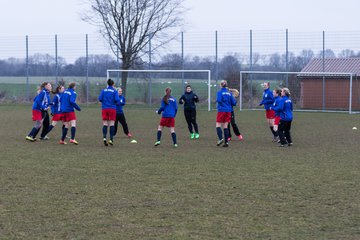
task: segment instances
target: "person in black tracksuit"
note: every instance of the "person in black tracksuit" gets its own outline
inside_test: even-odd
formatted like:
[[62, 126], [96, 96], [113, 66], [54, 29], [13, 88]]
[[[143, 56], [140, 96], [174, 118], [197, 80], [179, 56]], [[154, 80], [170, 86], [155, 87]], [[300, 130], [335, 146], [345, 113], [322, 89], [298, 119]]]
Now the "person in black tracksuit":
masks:
[[[198, 97], [195, 93], [194, 94], [190, 85], [185, 86], [185, 90], [184, 94], [180, 97], [179, 102], [180, 104], [184, 104], [184, 113], [186, 121], [187, 121], [188, 127], [190, 134], [190, 138], [193, 139], [198, 139], [199, 137], [199, 133], [198, 126], [196, 120], [196, 107], [195, 103], [200, 102]], [[194, 127], [194, 132], [193, 130]]]

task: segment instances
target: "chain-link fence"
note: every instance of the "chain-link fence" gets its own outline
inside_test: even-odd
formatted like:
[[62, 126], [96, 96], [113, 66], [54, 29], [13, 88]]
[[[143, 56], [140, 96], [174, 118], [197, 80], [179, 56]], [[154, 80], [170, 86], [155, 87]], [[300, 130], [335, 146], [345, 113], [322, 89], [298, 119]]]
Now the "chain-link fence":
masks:
[[[360, 57], [360, 32], [292, 32], [288, 30], [259, 31], [251, 30], [238, 31], [190, 32], [179, 33], [174, 41], [155, 52], [151, 51], [151, 46], [144, 50], [142, 57], [135, 68], [142, 69], [206, 69], [211, 70], [211, 79], [216, 82], [221, 79], [225, 79], [231, 73], [243, 70], [272, 71], [300, 71], [314, 57], [324, 58], [341, 57]], [[101, 83], [105, 81], [107, 69], [119, 69], [122, 57], [111, 51], [101, 36], [93, 35], [50, 35], [48, 36], [26, 36], [14, 37], [0, 36], [0, 101], [31, 101], [35, 93], [36, 87], [43, 81], [57, 82], [63, 80], [67, 82], [73, 81], [78, 82], [79, 99], [84, 102], [94, 102], [101, 87]]]

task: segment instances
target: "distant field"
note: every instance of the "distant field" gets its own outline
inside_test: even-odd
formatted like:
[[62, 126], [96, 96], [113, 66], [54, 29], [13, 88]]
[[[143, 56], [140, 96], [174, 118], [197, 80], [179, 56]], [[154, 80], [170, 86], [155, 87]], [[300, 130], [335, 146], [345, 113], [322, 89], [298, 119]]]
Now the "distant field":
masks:
[[[160, 147], [154, 147], [159, 116], [151, 109], [126, 106], [125, 111], [130, 130], [138, 143], [134, 144], [119, 131], [114, 147], [104, 147], [102, 143], [100, 111], [99, 105], [84, 107], [78, 114], [78, 124], [77, 139], [80, 145], [58, 145], [60, 126], [55, 127], [48, 141], [31, 143], [25, 140], [25, 136], [32, 126], [30, 105], [0, 105], [0, 143], [1, 149], [0, 172], [0, 239], [314, 239], [360, 239], [360, 148], [360, 115], [325, 113], [294, 113], [293, 131], [294, 147], [279, 148], [276, 143], [272, 143], [270, 132], [265, 122], [263, 111], [236, 112], [237, 121], [245, 141], [231, 141], [228, 149], [216, 146], [215, 120], [216, 112], [198, 111], [198, 120], [200, 128], [200, 140], [190, 140], [182, 110], [180, 110], [176, 119], [176, 129], [179, 145], [177, 149], [172, 148], [169, 130], [164, 131]], [[355, 125], [359, 130], [351, 130]]]

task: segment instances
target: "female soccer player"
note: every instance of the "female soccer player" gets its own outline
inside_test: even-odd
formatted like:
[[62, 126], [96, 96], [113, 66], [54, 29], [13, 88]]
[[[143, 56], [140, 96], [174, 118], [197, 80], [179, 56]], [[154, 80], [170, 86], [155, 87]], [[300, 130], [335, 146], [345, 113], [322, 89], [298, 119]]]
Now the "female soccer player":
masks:
[[77, 94], [75, 91], [76, 87], [76, 83], [72, 82], [71, 84], [70, 82], [68, 89], [65, 90], [61, 96], [60, 102], [60, 108], [63, 114], [63, 121], [65, 126], [63, 130], [61, 139], [59, 143], [62, 144], [66, 144], [65, 140], [68, 130], [69, 127], [71, 127], [71, 134], [70, 143], [72, 143], [76, 145], [78, 145], [78, 143], [75, 139], [76, 129], [76, 115], [74, 109], [81, 111], [81, 109], [77, 104], [76, 102]]
[[[279, 88], [275, 88], [273, 91], [274, 100], [273, 107], [270, 108], [272, 109], [279, 104], [279, 102], [281, 99], [281, 89]], [[273, 128], [275, 132], [278, 132], [278, 126], [280, 119], [280, 113], [276, 111], [275, 112], [274, 124]], [[274, 143], [276, 140], [276, 142], [278, 141], [278, 137], [277, 136], [274, 140]]]
[[270, 83], [268, 82], [266, 82], [262, 84], [264, 90], [263, 94], [263, 98], [259, 105], [260, 106], [264, 105], [264, 107], [266, 111], [266, 118], [271, 131], [273, 135], [273, 141], [277, 141], [278, 134], [274, 130], [273, 128], [274, 124], [275, 112], [269, 108], [273, 105], [274, 101], [274, 98], [271, 90], [270, 89]]
[[[229, 136], [228, 141], [231, 141], [232, 136], [231, 131], [231, 125], [235, 134], [239, 140], [243, 140], [243, 136], [241, 134], [237, 125], [235, 121], [235, 116], [234, 111], [232, 108], [231, 116], [231, 120], [229, 124], [228, 130], [229, 132]], [[235, 89], [230, 89], [229, 87], [229, 90], [233, 95], [236, 99], [239, 95], [239, 91], [238, 91]]]
[[[115, 131], [114, 126], [116, 119], [116, 104], [120, 102], [119, 96], [117, 91], [114, 87], [114, 82], [111, 78], [107, 80], [107, 85], [108, 85], [106, 89], [103, 89], [98, 99], [102, 104], [102, 110], [103, 130], [102, 128], [103, 134], [103, 142], [105, 146], [108, 146], [108, 144], [113, 145], [113, 138]], [[107, 136], [108, 126], [110, 129], [110, 138], [108, 142], [107, 140]]]
[[47, 132], [44, 133], [44, 137], [45, 136], [57, 125], [58, 121], [63, 121], [63, 115], [60, 108], [61, 102], [60, 100], [63, 93], [65, 89], [64, 86], [60, 85], [59, 85], [53, 93], [55, 95], [52, 102], [51, 108], [52, 122]]
[[293, 113], [292, 115], [293, 107], [292, 102], [290, 98], [290, 92], [288, 88], [283, 88], [281, 91], [281, 95], [282, 97], [277, 106], [272, 107], [275, 111], [280, 113], [280, 120], [278, 128], [278, 131], [280, 139], [280, 147], [284, 147], [286, 143], [288, 146], [292, 146], [293, 144], [290, 132], [292, 120], [293, 120]]
[[177, 112], [178, 106], [175, 98], [171, 96], [171, 89], [172, 88], [168, 87], [165, 90], [165, 95], [162, 100], [161, 105], [161, 107], [156, 111], [159, 115], [160, 114], [162, 113], [162, 117], [159, 124], [157, 134], [157, 140], [154, 145], [159, 147], [163, 128], [165, 127], [169, 127], [170, 129], [171, 134], [173, 142], [173, 145], [175, 148], [178, 147], [177, 142], [175, 130], [175, 119]]
[[[194, 94], [190, 85], [185, 86], [185, 90], [184, 94], [180, 97], [179, 102], [180, 104], [184, 104], [184, 113], [186, 121], [188, 125], [188, 127], [190, 134], [190, 139], [198, 139], [199, 137], [199, 133], [198, 126], [196, 120], [196, 107], [195, 103], [200, 102], [198, 97], [195, 93]], [[193, 129], [194, 127], [195, 132], [194, 134]]]
[[41, 84], [41, 90], [37, 96], [35, 97], [34, 102], [32, 108], [32, 120], [35, 121], [35, 125], [30, 132], [26, 137], [26, 140], [28, 140], [32, 142], [36, 141], [36, 136], [42, 126], [43, 120], [42, 110], [46, 111], [49, 107], [50, 101], [50, 92], [52, 88], [51, 84], [47, 82], [45, 82]]
[[[228, 124], [231, 120], [231, 113], [233, 108], [236, 104], [236, 100], [232, 94], [229, 91], [227, 87], [227, 81], [225, 80], [220, 81], [221, 88], [217, 93], [217, 109], [218, 111], [216, 121], [216, 128], [218, 137], [218, 141], [217, 146], [219, 146], [223, 143], [224, 143], [223, 147], [228, 147], [228, 139], [229, 137]], [[220, 128], [223, 128], [224, 133], [224, 137], [223, 139], [222, 133], [222, 129]]]
[[114, 136], [117, 134], [118, 122], [122, 125], [123, 131], [126, 136], [130, 138], [132, 137], [132, 135], [129, 131], [125, 116], [123, 111], [123, 107], [126, 103], [126, 99], [125, 98], [122, 94], [122, 88], [120, 88], [116, 91], [118, 91], [119, 101], [116, 105], [116, 119], [114, 127]]

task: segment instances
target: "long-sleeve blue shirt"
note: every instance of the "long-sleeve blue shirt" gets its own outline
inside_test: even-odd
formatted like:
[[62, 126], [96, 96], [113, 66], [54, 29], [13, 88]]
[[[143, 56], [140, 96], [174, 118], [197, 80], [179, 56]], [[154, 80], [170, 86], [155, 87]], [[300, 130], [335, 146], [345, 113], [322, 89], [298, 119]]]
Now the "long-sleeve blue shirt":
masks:
[[[278, 96], [274, 98], [274, 102], [272, 107], [270, 108], [273, 109], [274, 109], [274, 107], [278, 106], [279, 102], [281, 99], [281, 98], [282, 97]], [[280, 112], [278, 111], [273, 110], [275, 111], [275, 116], [280, 116]]]
[[118, 92], [112, 86], [108, 86], [107, 88], [102, 90], [98, 98], [98, 99], [102, 104], [102, 109], [116, 109], [116, 105], [120, 100], [118, 94]]
[[50, 104], [50, 100], [51, 102], [50, 96], [50, 92], [45, 89], [44, 89], [35, 97], [32, 109], [35, 110], [40, 110], [38, 111], [45, 110]]
[[76, 104], [77, 93], [71, 88], [70, 88], [66, 90], [65, 90], [61, 96], [61, 111], [64, 113], [70, 112], [74, 112], [74, 108], [79, 111], [81, 111], [80, 107]]
[[226, 87], [222, 88], [217, 92], [217, 108], [218, 112], [232, 112], [233, 110], [233, 106], [236, 106], [237, 101], [236, 100]]
[[293, 106], [292, 102], [290, 98], [286, 96], [283, 96], [280, 101], [279, 101], [277, 106], [273, 106], [272, 108], [275, 112], [279, 112], [280, 116], [280, 119], [286, 121], [292, 121], [293, 117], [292, 110], [293, 112]]
[[162, 117], [167, 118], [173, 118], [176, 116], [178, 108], [176, 100], [174, 97], [170, 96], [168, 100], [168, 104], [165, 103], [162, 99], [161, 106], [158, 111], [159, 115], [162, 111]]
[[263, 98], [261, 102], [259, 103], [260, 107], [262, 104], [266, 110], [269, 110], [272, 105], [273, 105], [274, 101], [274, 99], [272, 91], [268, 88], [269, 89], [264, 90], [263, 94]]
[[61, 113], [61, 97], [62, 93], [57, 93], [54, 97], [52, 102], [51, 111], [52, 114], [57, 114]]
[[117, 114], [123, 114], [123, 107], [126, 103], [126, 100], [124, 96], [122, 95], [119, 96], [120, 101], [116, 104], [116, 110]]

